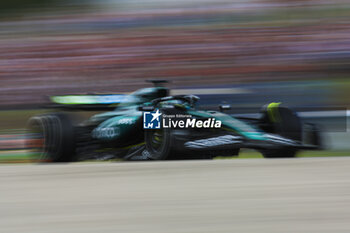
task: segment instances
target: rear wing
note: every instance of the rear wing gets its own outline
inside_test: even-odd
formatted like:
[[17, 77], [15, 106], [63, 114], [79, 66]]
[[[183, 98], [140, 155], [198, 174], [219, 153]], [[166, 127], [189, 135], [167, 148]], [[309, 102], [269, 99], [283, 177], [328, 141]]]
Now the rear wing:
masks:
[[49, 98], [50, 104], [46, 107], [51, 108], [56, 108], [74, 110], [88, 110], [92, 111], [97, 110], [108, 110], [113, 109], [121, 103], [126, 98], [127, 94], [77, 94], [73, 95], [50, 96]]

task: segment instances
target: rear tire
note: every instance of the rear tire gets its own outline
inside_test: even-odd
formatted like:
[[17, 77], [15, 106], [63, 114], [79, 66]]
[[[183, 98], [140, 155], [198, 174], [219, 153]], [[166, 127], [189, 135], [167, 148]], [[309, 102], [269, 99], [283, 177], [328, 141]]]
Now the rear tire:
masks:
[[[40, 162], [69, 162], [74, 161], [76, 157], [75, 154], [75, 138], [74, 127], [70, 118], [68, 115], [61, 113], [56, 113], [52, 114], [49, 114], [37, 116], [31, 118], [28, 123], [29, 136], [28, 141], [29, 146], [35, 153], [33, 160]], [[33, 146], [33, 139], [37, 142], [37, 146]]]

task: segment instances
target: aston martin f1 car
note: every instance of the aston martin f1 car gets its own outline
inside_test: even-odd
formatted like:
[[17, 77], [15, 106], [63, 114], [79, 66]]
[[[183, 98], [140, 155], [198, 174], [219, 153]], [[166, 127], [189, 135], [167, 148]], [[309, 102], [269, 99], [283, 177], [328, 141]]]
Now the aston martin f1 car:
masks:
[[[94, 159], [153, 160], [180, 159], [210, 159], [216, 156], [233, 156], [238, 155], [241, 148], [249, 148], [258, 150], [265, 158], [294, 157], [298, 151], [308, 149], [313, 150], [322, 148], [320, 132], [316, 125], [304, 123], [293, 110], [276, 103], [271, 103], [262, 107], [260, 117], [253, 118], [233, 116], [224, 112], [231, 107], [227, 105], [219, 105], [219, 111], [205, 111], [196, 109], [196, 103], [199, 98], [194, 95], [183, 95], [169, 96], [169, 89], [160, 85], [158, 81], [154, 87], [141, 89], [128, 95], [118, 95], [118, 102], [109, 95], [106, 102], [97, 101], [87, 102], [87, 96], [73, 96], [73, 103], [64, 102], [70, 108], [79, 108], [84, 105], [93, 106], [107, 104], [103, 106], [114, 106], [113, 110], [94, 115], [87, 120], [81, 121], [62, 111], [31, 117], [28, 123], [28, 143], [35, 160], [43, 162], [67, 162]], [[106, 95], [98, 95], [91, 99], [105, 99]], [[79, 98], [84, 98], [84, 102], [79, 102]]]

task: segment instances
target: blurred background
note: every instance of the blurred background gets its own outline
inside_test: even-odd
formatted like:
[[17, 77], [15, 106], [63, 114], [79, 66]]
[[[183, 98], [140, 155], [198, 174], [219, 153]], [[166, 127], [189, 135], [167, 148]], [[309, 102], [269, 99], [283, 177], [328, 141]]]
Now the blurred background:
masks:
[[219, 0], [215, 1], [201, 0], [108, 0], [104, 1], [92, 0], [2, 0], [0, 4], [0, 135], [0, 161], [23, 160], [25, 125], [28, 117], [41, 112], [48, 100], [47, 96], [77, 93], [123, 93], [147, 86], [144, 79], [166, 79], [170, 81], [169, 87], [179, 92], [201, 90], [200, 108], [216, 108], [220, 102], [230, 103], [233, 108], [232, 113], [250, 114], [258, 111], [262, 105], [271, 102], [282, 102], [300, 112], [308, 121], [321, 122], [326, 129], [329, 148], [333, 150], [346, 151], [350, 149], [347, 127], [350, 90], [350, 3], [345, 0], [326, 1], [322, 0]]

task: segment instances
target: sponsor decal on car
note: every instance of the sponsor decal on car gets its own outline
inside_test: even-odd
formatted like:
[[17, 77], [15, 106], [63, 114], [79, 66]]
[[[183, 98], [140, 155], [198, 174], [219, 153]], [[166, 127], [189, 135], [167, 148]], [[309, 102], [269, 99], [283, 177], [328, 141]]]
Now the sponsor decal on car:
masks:
[[120, 131], [118, 127], [108, 127], [104, 128], [97, 128], [92, 131], [92, 137], [98, 139], [102, 139], [106, 138], [109, 139], [118, 136], [120, 133]]
[[217, 146], [226, 145], [237, 144], [242, 142], [242, 138], [239, 136], [229, 135], [225, 135], [223, 136], [215, 137], [211, 138], [203, 139], [192, 141], [187, 142], [183, 145], [188, 148], [195, 149], [208, 148]]
[[172, 128], [221, 128], [222, 121], [212, 118], [202, 119], [194, 118], [192, 115], [184, 114], [167, 115], [163, 114], [158, 110], [151, 112], [144, 112], [143, 119], [143, 129], [149, 129]]

